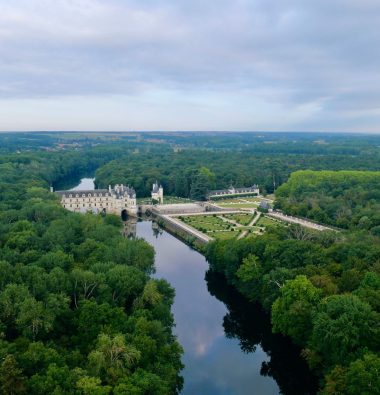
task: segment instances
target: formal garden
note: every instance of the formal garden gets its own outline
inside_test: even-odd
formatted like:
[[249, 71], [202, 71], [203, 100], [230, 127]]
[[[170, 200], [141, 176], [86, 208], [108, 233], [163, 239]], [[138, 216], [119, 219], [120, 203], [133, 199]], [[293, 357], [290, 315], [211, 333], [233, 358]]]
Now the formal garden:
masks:
[[257, 209], [260, 206], [261, 202], [268, 202], [270, 206], [272, 200], [261, 197], [257, 197], [246, 197], [227, 197], [223, 199], [219, 199], [211, 202], [214, 204], [222, 208], [228, 208], [240, 210], [240, 209], [247, 210]]
[[264, 234], [265, 230], [268, 226], [286, 226], [282, 221], [272, 219], [262, 215], [258, 218], [255, 224], [254, 220], [258, 214], [257, 212], [251, 213], [240, 212], [242, 213], [225, 214], [191, 215], [178, 217], [179, 220], [205, 234], [215, 239], [235, 239], [243, 237], [253, 237]]

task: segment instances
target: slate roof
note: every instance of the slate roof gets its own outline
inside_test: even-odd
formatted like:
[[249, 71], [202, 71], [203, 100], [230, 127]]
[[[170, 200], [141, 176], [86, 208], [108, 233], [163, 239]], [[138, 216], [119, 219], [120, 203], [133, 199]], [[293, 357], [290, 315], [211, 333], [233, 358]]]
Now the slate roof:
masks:
[[157, 181], [153, 184], [152, 193], [158, 193], [159, 191], [160, 186], [159, 185]]
[[233, 191], [238, 193], [241, 192], [252, 192], [257, 189], [258, 189], [258, 185], [254, 184], [253, 186], [249, 187], [234, 188], [233, 186], [230, 186], [228, 189], [214, 190], [209, 191], [208, 195], [211, 195], [225, 193], [225, 194], [232, 193], [231, 191], [233, 190]]
[[117, 185], [111, 189], [111, 193], [108, 189], [82, 190], [70, 190], [56, 191], [55, 193], [61, 196], [66, 195], [66, 196], [71, 194], [74, 198], [77, 194], [81, 198], [83, 194], [92, 196], [102, 194], [115, 195], [118, 200], [127, 194], [129, 197], [134, 198], [136, 197], [136, 193], [134, 188], [127, 186], [121, 185]]

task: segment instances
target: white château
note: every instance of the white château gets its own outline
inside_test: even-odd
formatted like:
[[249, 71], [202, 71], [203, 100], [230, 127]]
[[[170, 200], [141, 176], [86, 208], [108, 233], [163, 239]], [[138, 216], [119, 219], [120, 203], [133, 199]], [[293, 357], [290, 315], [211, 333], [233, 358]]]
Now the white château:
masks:
[[133, 188], [122, 184], [117, 184], [112, 189], [111, 184], [108, 189], [84, 190], [78, 190], [74, 191], [70, 190], [56, 192], [61, 198], [61, 203], [63, 207], [70, 211], [79, 212], [86, 212], [91, 211], [95, 213], [101, 213], [99, 212], [121, 214], [124, 210], [132, 215], [137, 213], [136, 193]]
[[232, 186], [231, 185], [228, 189], [218, 190], [212, 190], [207, 194], [207, 198], [218, 198], [228, 196], [247, 196], [252, 195], [257, 196], [261, 193], [260, 192], [258, 185], [254, 184], [253, 186], [249, 187], [236, 188]]
[[[100, 213], [111, 213], [119, 215], [125, 212], [132, 215], [137, 215], [138, 209], [136, 198], [136, 193], [133, 187], [122, 185], [124, 184], [116, 184], [113, 188], [110, 184], [108, 189], [82, 190], [68, 190], [56, 191], [56, 194], [60, 196], [61, 200], [61, 205], [69, 211], [85, 213], [87, 212]], [[153, 185], [151, 194], [152, 202], [162, 204], [164, 200], [163, 187], [156, 181]]]

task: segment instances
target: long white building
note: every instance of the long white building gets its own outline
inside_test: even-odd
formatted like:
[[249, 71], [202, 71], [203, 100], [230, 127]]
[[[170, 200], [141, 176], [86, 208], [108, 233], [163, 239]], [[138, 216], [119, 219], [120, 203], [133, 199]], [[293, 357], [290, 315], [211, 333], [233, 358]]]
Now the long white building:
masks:
[[258, 185], [254, 184], [253, 186], [249, 187], [236, 188], [232, 186], [231, 185], [228, 189], [220, 190], [212, 190], [207, 194], [207, 198], [218, 198], [232, 196], [245, 196], [253, 195], [257, 196], [261, 193], [260, 192]]
[[111, 184], [108, 189], [84, 190], [74, 190], [59, 191], [55, 192], [61, 197], [61, 203], [63, 207], [70, 211], [79, 212], [86, 212], [91, 211], [95, 213], [111, 213], [119, 215], [123, 213], [123, 211], [133, 215], [137, 214], [136, 193], [132, 187], [117, 184], [112, 189]]

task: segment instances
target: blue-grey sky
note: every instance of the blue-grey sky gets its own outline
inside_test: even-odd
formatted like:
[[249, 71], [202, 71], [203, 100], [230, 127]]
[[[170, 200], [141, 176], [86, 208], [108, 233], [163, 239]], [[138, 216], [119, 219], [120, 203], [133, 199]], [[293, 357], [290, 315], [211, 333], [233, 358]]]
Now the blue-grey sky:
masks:
[[0, 0], [0, 130], [275, 130], [380, 132], [380, 0], [103, 0]]

